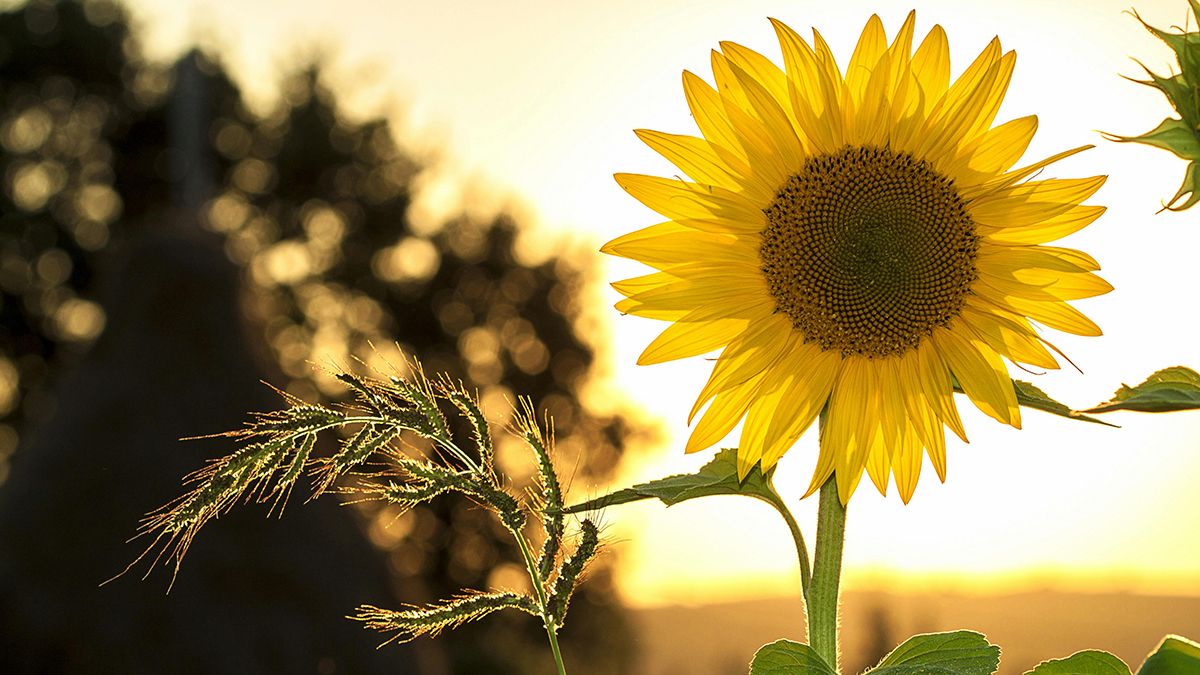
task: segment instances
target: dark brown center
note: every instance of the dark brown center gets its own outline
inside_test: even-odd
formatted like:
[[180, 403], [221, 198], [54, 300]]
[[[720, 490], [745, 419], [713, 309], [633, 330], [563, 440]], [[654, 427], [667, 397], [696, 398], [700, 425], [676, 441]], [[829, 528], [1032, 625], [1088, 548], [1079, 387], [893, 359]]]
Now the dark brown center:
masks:
[[975, 264], [979, 240], [974, 223], [952, 181], [935, 171], [929, 163], [885, 147], [846, 147], [835, 153], [811, 158], [785, 183], [765, 212], [767, 220], [760, 252], [763, 272], [777, 309], [787, 315], [806, 340], [819, 343], [823, 349], [876, 358], [902, 354], [916, 347], [923, 338], [958, 315], [977, 275]]

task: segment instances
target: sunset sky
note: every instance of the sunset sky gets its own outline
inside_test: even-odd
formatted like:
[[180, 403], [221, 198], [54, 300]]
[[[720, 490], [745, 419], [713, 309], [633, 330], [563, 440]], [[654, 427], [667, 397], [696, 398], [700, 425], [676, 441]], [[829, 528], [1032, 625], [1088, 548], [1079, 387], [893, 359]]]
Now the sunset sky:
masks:
[[[1115, 292], [1077, 305], [1105, 329], [1104, 338], [1049, 337], [1084, 370], [1020, 376], [1076, 408], [1106, 400], [1122, 381], [1134, 384], [1156, 369], [1178, 363], [1200, 368], [1200, 317], [1196, 312], [1195, 271], [1200, 249], [1200, 212], [1155, 214], [1182, 179], [1185, 163], [1162, 151], [1101, 141], [1098, 130], [1136, 135], [1155, 126], [1170, 110], [1159, 93], [1120, 78], [1140, 74], [1132, 55], [1160, 73], [1169, 70], [1172, 55], [1131, 17], [1127, 0], [1011, 1], [814, 2], [810, 0], [721, 2], [614, 0], [602, 2], [444, 0], [440, 2], [351, 0], [138, 0], [129, 2], [152, 58], [169, 59], [194, 40], [218, 50], [251, 97], [267, 106], [276, 92], [267, 87], [315, 46], [332, 55], [332, 84], [364, 114], [395, 105], [408, 147], [439, 156], [413, 217], [432, 224], [468, 197], [481, 208], [514, 207], [545, 230], [592, 250], [619, 234], [658, 222], [657, 216], [626, 195], [611, 178], [614, 171], [671, 175], [680, 173], [634, 138], [634, 127], [694, 134], [679, 80], [684, 68], [708, 77], [709, 50], [722, 40], [736, 41], [780, 60], [768, 17], [778, 18], [803, 33], [816, 24], [844, 64], [870, 12], [879, 11], [890, 36], [914, 7], [919, 36], [939, 22], [948, 32], [956, 74], [996, 35], [1019, 56], [1000, 121], [1037, 113], [1041, 124], [1025, 162], [1089, 142], [1099, 147], [1054, 166], [1046, 176], [1110, 175], [1109, 183], [1090, 202], [1109, 206], [1108, 214], [1066, 243], [1095, 255]], [[1036, 584], [1074, 588], [1119, 588], [1200, 594], [1200, 489], [1200, 413], [1159, 416], [1113, 414], [1116, 430], [1028, 411], [1023, 432], [1000, 426], [962, 400], [960, 406], [972, 444], [950, 443], [948, 483], [941, 485], [928, 464], [913, 502], [905, 507], [894, 493], [884, 499], [865, 482], [850, 505], [845, 555], [849, 585], [933, 584], [964, 588]], [[622, 587], [631, 602], [651, 604], [792, 593], [797, 583], [791, 543], [779, 518], [759, 502], [716, 497], [667, 509], [656, 503], [611, 509], [603, 516], [623, 560]], [[600, 402], [619, 390], [662, 422], [664, 442], [628, 455], [618, 486], [696, 468], [712, 455], [682, 456], [687, 412], [711, 365], [700, 359], [647, 367], [633, 365], [638, 353], [666, 324], [619, 315], [610, 307], [617, 294], [598, 285], [594, 304], [607, 378], [592, 394]], [[793, 504], [806, 486], [816, 457], [815, 431], [802, 438], [777, 469], [780, 488]], [[1185, 0], [1144, 0], [1132, 6], [1154, 26], [1182, 24], [1188, 14]], [[642, 272], [636, 264], [606, 259], [601, 274], [609, 282]], [[812, 543], [816, 499], [799, 504], [796, 514]], [[577, 497], [591, 496], [605, 487], [575, 485]]]

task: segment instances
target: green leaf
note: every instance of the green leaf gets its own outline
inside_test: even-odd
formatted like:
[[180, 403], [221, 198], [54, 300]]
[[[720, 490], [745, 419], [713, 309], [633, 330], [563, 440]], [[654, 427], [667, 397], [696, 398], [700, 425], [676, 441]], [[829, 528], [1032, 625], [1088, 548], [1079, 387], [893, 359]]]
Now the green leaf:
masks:
[[[1112, 427], [1118, 426], [1096, 418], [1081, 414], [1062, 403], [1050, 397], [1041, 389], [1030, 383], [1014, 379], [1012, 382], [1018, 405], [1046, 412], [1074, 420], [1094, 423]], [[952, 374], [951, 379], [953, 390], [960, 394], [965, 393], [958, 381]]]
[[1013, 380], [1016, 397], [1019, 405], [1043, 411], [1071, 419], [1110, 426], [1117, 426], [1099, 419], [1078, 413], [1072, 410], [1064, 404], [1048, 396], [1043, 390], [1028, 382]]
[[1029, 672], [1025, 675], [1130, 675], [1131, 671], [1127, 665], [1117, 657], [1107, 652], [1096, 650], [1087, 650], [1078, 652], [1066, 658], [1045, 661]]
[[1175, 366], [1158, 371], [1151, 375], [1143, 382], [1135, 387], [1123, 385], [1115, 393], [1111, 400], [1083, 412], [1100, 413], [1121, 410], [1145, 412], [1167, 412], [1200, 409], [1200, 374], [1184, 366]]
[[1170, 635], [1165, 637], [1156, 650], [1146, 660], [1138, 671], [1138, 675], [1193, 675], [1200, 672], [1200, 644], [1176, 635]]
[[807, 645], [787, 640], [779, 640], [762, 647], [757, 651], [750, 665], [750, 675], [837, 675], [836, 671], [827, 664], [816, 651]]
[[1001, 648], [989, 643], [985, 636], [977, 632], [961, 630], [944, 633], [918, 635], [908, 639], [884, 658], [876, 668], [868, 671], [872, 675], [990, 675], [998, 669]]
[[759, 498], [772, 503], [778, 499], [769, 482], [771, 472], [763, 473], [758, 465], [754, 466], [744, 480], [738, 480], [736, 448], [727, 448], [718, 452], [712, 461], [705, 465], [696, 474], [676, 475], [640, 484], [579, 504], [568, 507], [565, 512], [574, 513], [602, 509], [610, 506], [652, 498], [659, 499], [669, 506], [691, 499], [705, 496], [742, 494]]

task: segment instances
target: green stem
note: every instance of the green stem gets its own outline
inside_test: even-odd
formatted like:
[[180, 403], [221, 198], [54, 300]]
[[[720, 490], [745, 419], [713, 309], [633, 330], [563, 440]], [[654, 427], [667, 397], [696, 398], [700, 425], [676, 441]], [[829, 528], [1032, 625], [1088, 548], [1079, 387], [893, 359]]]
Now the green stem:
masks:
[[772, 485], [772, 499], [766, 499], [779, 513], [785, 521], [792, 537], [796, 549], [800, 570], [802, 595], [807, 606], [811, 576], [810, 563], [807, 548], [801, 531], [794, 517], [783, 501], [774, 493]]
[[819, 498], [818, 524], [813, 573], [808, 599], [808, 624], [810, 645], [834, 670], [838, 670], [838, 598], [844, 538], [846, 510], [839, 497], [835, 476], [831, 476], [821, 488]]
[[544, 588], [544, 582], [540, 574], [527, 542], [521, 533], [510, 530], [517, 542], [524, 558], [529, 575], [533, 584], [535, 595], [541, 613], [551, 649], [558, 671], [558, 675], [566, 675], [566, 671], [557, 639], [557, 626], [555, 620], [547, 610], [547, 600]]

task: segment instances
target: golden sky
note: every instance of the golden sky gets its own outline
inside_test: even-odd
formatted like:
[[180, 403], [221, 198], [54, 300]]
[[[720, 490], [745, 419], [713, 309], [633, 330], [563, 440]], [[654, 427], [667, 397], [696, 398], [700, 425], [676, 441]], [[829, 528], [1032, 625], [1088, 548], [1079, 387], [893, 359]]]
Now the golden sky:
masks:
[[[1051, 337], [1083, 370], [1024, 377], [1075, 408], [1105, 400], [1122, 381], [1134, 384], [1159, 367], [1178, 364], [1200, 367], [1200, 328], [1193, 282], [1200, 253], [1200, 212], [1155, 214], [1183, 177], [1184, 163], [1161, 151], [1101, 141], [1097, 129], [1134, 135], [1155, 126], [1170, 110], [1158, 94], [1119, 77], [1140, 74], [1131, 54], [1162, 73], [1172, 64], [1171, 55], [1128, 14], [1127, 0], [1013, 0], [1005, 3], [919, 0], [910, 3], [810, 0], [721, 2], [618, 0], [599, 2], [449, 0], [384, 2], [368, 0], [130, 0], [152, 54], [166, 59], [193, 38], [219, 47], [245, 89], [264, 102], [274, 93], [262, 86], [294, 64], [306, 44], [324, 46], [334, 59], [334, 82], [362, 108], [398, 103], [411, 146], [442, 156], [414, 216], [431, 223], [466, 189], [499, 205], [514, 200], [544, 227], [592, 246], [658, 220], [613, 183], [614, 171], [671, 175], [679, 172], [635, 139], [632, 128], [694, 133], [680, 86], [681, 69], [706, 75], [710, 49], [729, 39], [779, 59], [768, 15], [802, 32], [816, 24], [844, 62], [870, 12], [878, 10], [890, 35], [914, 7], [920, 35], [938, 22], [949, 32], [955, 74], [995, 35], [1020, 56], [1000, 121], [1037, 113], [1041, 124], [1026, 161], [1089, 142], [1099, 147], [1056, 165], [1047, 176], [1111, 175], [1092, 203], [1108, 205], [1108, 215], [1067, 242], [1097, 257], [1116, 291], [1078, 305], [1105, 329], [1104, 338]], [[1200, 593], [1200, 489], [1200, 413], [1163, 416], [1113, 415], [1118, 430], [1028, 412], [1023, 432], [1002, 426], [961, 405], [971, 444], [950, 443], [948, 483], [940, 485], [929, 466], [910, 506], [863, 485], [850, 505], [846, 559], [848, 584], [932, 584], [968, 587], [1027, 584]], [[787, 531], [765, 505], [734, 498], [714, 498], [666, 509], [657, 504], [612, 509], [604, 516], [625, 564], [622, 587], [632, 601], [647, 604], [792, 593], [797, 582]], [[665, 443], [629, 459], [620, 479], [623, 484], [696, 468], [711, 456], [682, 457], [687, 412], [710, 367], [700, 359], [648, 367], [632, 365], [641, 348], [666, 324], [615, 315], [612, 292], [597, 290], [597, 315], [610, 338], [611, 384], [664, 421]], [[816, 458], [816, 433], [809, 433], [782, 461], [776, 475], [786, 497], [799, 498]], [[1152, 25], [1181, 24], [1188, 15], [1185, 0], [1143, 0], [1132, 4]], [[641, 273], [633, 263], [606, 260], [606, 280]], [[811, 543], [815, 499], [796, 509]], [[584, 497], [602, 486], [575, 486]]]

